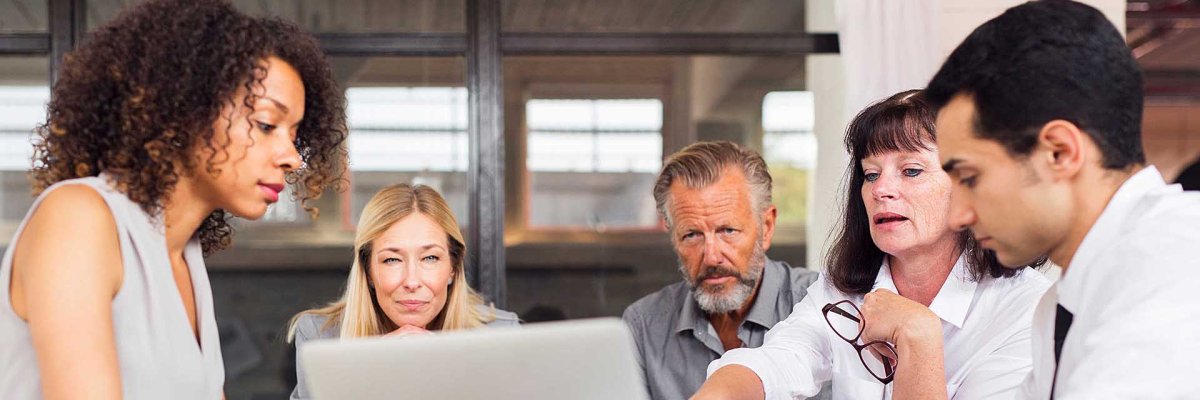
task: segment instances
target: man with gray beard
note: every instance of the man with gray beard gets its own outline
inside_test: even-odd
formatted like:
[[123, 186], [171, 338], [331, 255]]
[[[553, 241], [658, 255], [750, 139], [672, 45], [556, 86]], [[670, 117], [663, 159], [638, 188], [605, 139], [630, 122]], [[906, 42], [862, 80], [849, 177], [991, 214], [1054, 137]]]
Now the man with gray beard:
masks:
[[761, 346], [767, 330], [788, 316], [818, 276], [816, 272], [768, 259], [766, 255], [774, 233], [777, 211], [771, 200], [771, 177], [761, 155], [730, 142], [700, 142], [687, 147], [669, 158], [658, 176], [653, 193], [660, 216], [664, 218], [684, 281], [668, 286], [637, 301], [625, 310], [623, 318], [632, 330], [638, 352], [638, 359], [649, 394], [654, 399], [686, 399], [703, 384], [707, 365], [730, 349]]

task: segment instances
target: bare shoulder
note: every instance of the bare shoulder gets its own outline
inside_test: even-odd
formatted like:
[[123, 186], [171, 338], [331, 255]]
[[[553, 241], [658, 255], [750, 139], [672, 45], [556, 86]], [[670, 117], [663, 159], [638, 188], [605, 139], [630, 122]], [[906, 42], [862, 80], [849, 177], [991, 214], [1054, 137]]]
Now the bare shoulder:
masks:
[[56, 221], [74, 217], [78, 218], [77, 225], [86, 228], [90, 222], [102, 223], [107, 221], [107, 227], [112, 226], [115, 230], [115, 224], [111, 212], [104, 199], [94, 188], [83, 184], [71, 184], [58, 187], [47, 193], [44, 198], [31, 217], [30, 224], [41, 221]]
[[87, 185], [70, 184], [57, 187], [46, 193], [32, 213], [15, 246], [13, 270], [13, 308], [28, 324], [37, 356], [43, 387], [54, 390], [46, 393], [48, 398], [79, 397], [86, 389], [87, 397], [117, 398], [120, 394], [120, 374], [115, 338], [112, 301], [120, 289], [123, 274], [118, 226], [103, 196]]
[[115, 296], [122, 277], [120, 247], [116, 222], [104, 198], [91, 187], [79, 184], [60, 186], [48, 193], [30, 216], [15, 245], [13, 260], [13, 287], [14, 309], [24, 317], [24, 303], [21, 298], [33, 286], [49, 286], [42, 289], [69, 289], [63, 285], [103, 285], [102, 289]]

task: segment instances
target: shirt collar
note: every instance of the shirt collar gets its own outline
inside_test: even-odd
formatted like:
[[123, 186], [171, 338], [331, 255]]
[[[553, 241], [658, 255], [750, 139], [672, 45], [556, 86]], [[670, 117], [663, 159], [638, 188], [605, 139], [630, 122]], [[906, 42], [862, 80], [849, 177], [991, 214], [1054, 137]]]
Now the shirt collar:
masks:
[[1129, 178], [1120, 186], [1091, 227], [1073, 256], [1070, 264], [1058, 284], [1059, 303], [1070, 310], [1077, 305], [1078, 299], [1072, 294], [1081, 292], [1080, 287], [1083, 283], [1080, 271], [1095, 263], [1095, 258], [1115, 240], [1123, 231], [1122, 227], [1128, 219], [1136, 214], [1136, 207], [1142, 198], [1151, 192], [1158, 190], [1182, 191], [1178, 185], [1167, 185], [1155, 166], [1147, 166]]
[[[972, 304], [978, 284], [975, 280], [971, 278], [966, 266], [965, 251], [957, 260], [950, 274], [928, 308], [941, 319], [961, 329]], [[885, 257], [876, 279], [874, 289], [885, 289], [898, 293], [890, 271], [890, 267], [887, 257]]]
[[782, 269], [778, 267], [776, 262], [769, 259], [765, 259], [761, 281], [756, 297], [746, 317], [746, 321], [755, 323], [764, 328], [770, 328], [781, 319], [775, 310], [785, 278]]
[[[776, 262], [766, 258], [760, 282], [760, 286], [743, 325], [748, 321], [769, 329], [781, 318], [775, 314], [776, 305], [783, 283], [784, 277]], [[700, 309], [694, 298], [691, 289], [684, 300], [675, 331], [677, 333], [689, 330], [702, 331], [707, 331], [711, 326], [704, 311]]]

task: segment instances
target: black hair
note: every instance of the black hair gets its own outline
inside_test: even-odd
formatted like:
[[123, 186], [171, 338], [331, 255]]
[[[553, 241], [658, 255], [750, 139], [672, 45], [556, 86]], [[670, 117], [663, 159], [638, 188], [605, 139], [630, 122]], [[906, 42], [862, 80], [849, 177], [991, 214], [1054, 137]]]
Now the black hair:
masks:
[[1087, 5], [1065, 0], [1044, 0], [1030, 2], [1014, 7], [977, 28], [953, 51], [926, 88], [928, 101], [936, 112], [958, 94], [971, 95], [975, 108], [975, 136], [999, 142], [1014, 157], [1026, 156], [1035, 147], [1041, 127], [1053, 120], [1066, 120], [1076, 125], [1094, 141], [1102, 153], [1102, 167], [1109, 169], [1127, 169], [1145, 162], [1140, 133], [1143, 108], [1143, 76], [1119, 31], [1099, 11]]

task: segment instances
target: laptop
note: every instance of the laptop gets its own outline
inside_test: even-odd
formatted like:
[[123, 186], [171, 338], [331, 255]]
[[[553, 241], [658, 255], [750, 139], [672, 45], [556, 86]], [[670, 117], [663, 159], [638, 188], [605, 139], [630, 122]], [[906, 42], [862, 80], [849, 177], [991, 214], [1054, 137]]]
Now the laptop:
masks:
[[300, 357], [312, 395], [317, 400], [350, 399], [476, 399], [509, 400], [567, 399], [596, 400], [622, 399], [639, 400], [648, 399], [636, 362], [631, 333], [622, 320], [615, 318], [595, 319], [529, 324], [518, 327], [480, 329], [401, 338], [380, 337], [345, 341], [333, 340], [314, 341], [301, 348]]

